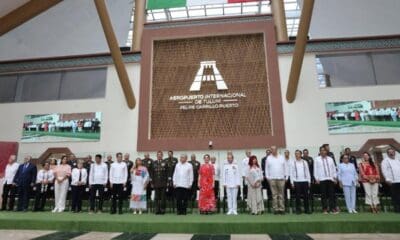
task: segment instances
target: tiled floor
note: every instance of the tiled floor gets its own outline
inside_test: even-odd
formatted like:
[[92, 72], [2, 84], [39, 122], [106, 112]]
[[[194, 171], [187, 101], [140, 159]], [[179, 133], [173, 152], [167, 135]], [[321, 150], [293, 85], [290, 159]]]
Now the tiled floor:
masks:
[[3, 240], [9, 239], [10, 240], [22, 240], [31, 239], [46, 235], [53, 233], [55, 232], [53, 231], [40, 231], [22, 230], [0, 230], [0, 239]]
[[312, 239], [317, 240], [400, 240], [400, 234], [308, 234]]
[[203, 240], [218, 240], [222, 239], [239, 240], [272, 240], [276, 239], [285, 240], [302, 240], [306, 239], [317, 240], [373, 240], [377, 239], [382, 240], [400, 240], [400, 234], [306, 234], [289, 234], [291, 235], [283, 234], [274, 234], [270, 236], [266, 234], [252, 235], [243, 235], [239, 234], [229, 235], [210, 235], [176, 234], [158, 234], [154, 235], [150, 234], [120, 233], [96, 232], [68, 234], [70, 233], [51, 231], [23, 230], [0, 230], [0, 239], [21, 240], [38, 239], [77, 240], [119, 240], [117, 239], [136, 240], [190, 240], [194, 239]]

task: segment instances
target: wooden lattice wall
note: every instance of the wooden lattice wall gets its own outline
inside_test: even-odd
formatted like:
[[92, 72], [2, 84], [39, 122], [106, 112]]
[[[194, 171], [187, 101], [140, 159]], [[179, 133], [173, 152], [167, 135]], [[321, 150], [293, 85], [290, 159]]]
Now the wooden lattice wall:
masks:
[[[254, 34], [193, 38], [172, 40], [160, 40], [154, 42], [153, 61], [153, 77], [151, 91], [151, 122], [150, 133], [151, 139], [189, 138], [228, 137], [253, 136], [263, 136], [272, 135], [272, 129], [269, 92], [264, 41], [264, 34]], [[176, 103], [169, 100], [170, 96], [198, 94], [221, 93], [224, 92], [232, 93], [237, 92], [245, 93], [247, 97], [240, 100], [240, 108], [220, 109], [190, 110], [186, 111], [180, 110]], [[200, 61], [215, 60], [218, 68], [228, 87], [226, 91], [218, 91], [214, 84], [203, 85], [200, 92], [196, 93], [188, 91], [200, 66]]]

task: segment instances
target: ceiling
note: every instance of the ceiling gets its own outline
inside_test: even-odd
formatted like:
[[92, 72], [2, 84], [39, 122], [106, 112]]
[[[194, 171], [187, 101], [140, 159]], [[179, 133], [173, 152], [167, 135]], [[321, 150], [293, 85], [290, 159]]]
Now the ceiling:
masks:
[[4, 16], [15, 9], [23, 5], [28, 2], [30, 1], [28, 0], [1, 0], [0, 3], [0, 17], [2, 17]]
[[[314, 11], [309, 32], [311, 38], [315, 39], [328, 38], [342, 38], [361, 37], [385, 35], [396, 35], [400, 34], [400, 29], [399, 25], [400, 19], [400, 0], [315, 0]], [[298, 0], [301, 7], [303, 0]]]

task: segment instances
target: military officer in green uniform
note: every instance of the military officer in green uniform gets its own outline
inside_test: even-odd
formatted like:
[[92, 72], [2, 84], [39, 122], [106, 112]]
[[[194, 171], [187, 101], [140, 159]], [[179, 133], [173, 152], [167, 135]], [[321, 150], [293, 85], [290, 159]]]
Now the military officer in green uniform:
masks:
[[[145, 153], [144, 155], [144, 159], [143, 157], [142, 161], [143, 164], [147, 169], [150, 174], [153, 170], [153, 159], [151, 159], [149, 153]], [[149, 201], [151, 197], [152, 189], [151, 184], [152, 182], [150, 177], [150, 184], [147, 184], [146, 194], [147, 198], [147, 201]]]
[[168, 181], [169, 175], [169, 169], [167, 161], [162, 159], [163, 155], [162, 151], [158, 151], [157, 154], [157, 160], [153, 162], [153, 166], [151, 171], [150, 174], [150, 178], [152, 179], [151, 184], [153, 188], [155, 191], [155, 200], [156, 214], [165, 214], [166, 204], [166, 190], [169, 185]]
[[193, 170], [193, 182], [190, 195], [190, 199], [191, 201], [195, 201], [196, 199], [197, 191], [199, 190], [198, 186], [199, 170], [201, 165], [200, 162], [196, 160], [196, 155], [194, 154], [192, 154], [189, 163], [192, 164]]
[[174, 191], [172, 180], [172, 179], [176, 164], [178, 163], [178, 159], [173, 156], [173, 151], [169, 150], [171, 151], [168, 151], [168, 157], [163, 160], [167, 161], [169, 170], [168, 179], [168, 186], [166, 195], [168, 200], [171, 201], [173, 200], [175, 196]]

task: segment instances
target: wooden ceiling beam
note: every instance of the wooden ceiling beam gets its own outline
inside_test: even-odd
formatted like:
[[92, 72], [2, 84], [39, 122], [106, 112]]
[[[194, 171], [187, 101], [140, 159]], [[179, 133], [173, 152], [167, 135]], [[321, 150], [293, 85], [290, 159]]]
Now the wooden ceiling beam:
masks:
[[63, 0], [32, 0], [17, 8], [4, 16], [0, 18], [0, 36], [1, 36], [10, 31], [30, 20], [36, 16], [47, 10], [52, 7], [61, 2]]
[[146, 18], [145, 9], [146, 1], [144, 0], [135, 0], [134, 24], [132, 40], [132, 51], [137, 52], [141, 51], [141, 44], [142, 34], [144, 26], [145, 21], [146, 23]]
[[284, 0], [271, 0], [271, 8], [275, 24], [275, 27], [277, 35], [277, 40], [280, 41], [288, 41], [288, 37], [286, 19], [284, 4]]
[[129, 79], [127, 72], [118, 43], [117, 39], [115, 35], [109, 15], [107, 9], [107, 7], [104, 0], [94, 0], [94, 1], [106, 39], [109, 47], [114, 64], [125, 96], [128, 107], [131, 109], [135, 108], [136, 102], [132, 88]]
[[289, 78], [287, 89], [286, 98], [289, 103], [293, 103], [296, 97], [299, 80], [303, 62], [304, 58], [305, 51], [308, 39], [308, 34], [312, 16], [314, 4], [314, 0], [304, 0], [301, 13], [298, 33], [296, 38], [295, 47], [293, 55]]

